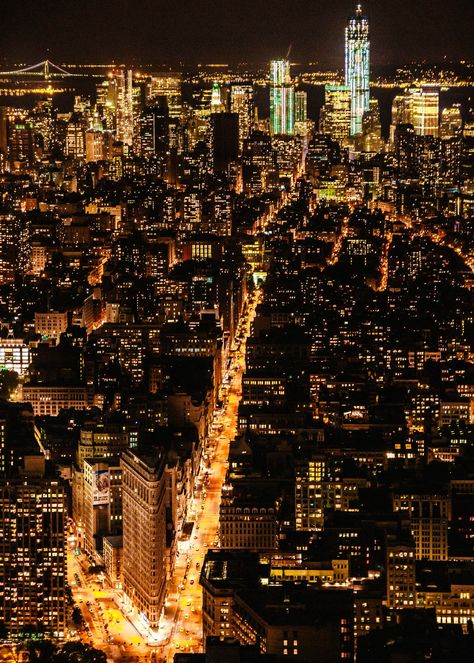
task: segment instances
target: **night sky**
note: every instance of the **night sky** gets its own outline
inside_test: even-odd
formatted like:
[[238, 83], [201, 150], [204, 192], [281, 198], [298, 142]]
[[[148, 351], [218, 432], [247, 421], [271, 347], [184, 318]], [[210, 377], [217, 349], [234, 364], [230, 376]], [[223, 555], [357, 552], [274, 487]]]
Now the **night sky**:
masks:
[[[0, 15], [0, 55], [12, 62], [31, 62], [43, 59], [48, 54], [55, 61], [78, 62], [137, 61], [158, 63], [239, 62], [262, 62], [285, 54], [291, 42], [293, 61], [319, 61], [322, 65], [342, 66], [343, 30], [347, 16], [357, 4], [351, 0], [244, 0], [232, 2], [225, 0], [57, 0], [3, 0]], [[444, 57], [474, 59], [474, 0], [371, 0], [362, 4], [371, 19], [372, 43], [372, 59], [375, 64], [396, 64], [414, 59], [440, 62]]]

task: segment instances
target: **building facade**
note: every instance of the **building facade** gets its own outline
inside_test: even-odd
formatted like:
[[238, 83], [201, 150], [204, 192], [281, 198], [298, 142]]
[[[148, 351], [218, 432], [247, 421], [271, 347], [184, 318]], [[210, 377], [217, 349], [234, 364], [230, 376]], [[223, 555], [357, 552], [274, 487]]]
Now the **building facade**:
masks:
[[135, 453], [129, 450], [123, 454], [121, 461], [123, 490], [123, 589], [126, 602], [137, 611], [139, 615], [152, 631], [157, 631], [165, 597], [166, 583], [166, 526], [165, 503], [165, 459], [160, 450], [148, 455]]
[[350, 17], [345, 33], [345, 84], [350, 88], [351, 104], [351, 117], [350, 132], [352, 136], [362, 133], [362, 119], [364, 114], [369, 108], [370, 92], [369, 88], [370, 74], [370, 56], [369, 23], [367, 17], [362, 15], [362, 6], [358, 4], [355, 16]]

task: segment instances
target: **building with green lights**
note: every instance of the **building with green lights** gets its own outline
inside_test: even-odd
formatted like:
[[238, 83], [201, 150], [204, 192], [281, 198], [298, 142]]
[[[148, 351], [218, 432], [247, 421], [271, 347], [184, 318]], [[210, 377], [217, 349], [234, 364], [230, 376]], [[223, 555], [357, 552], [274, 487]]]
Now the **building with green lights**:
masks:
[[369, 108], [370, 93], [369, 89], [370, 73], [370, 56], [369, 23], [367, 17], [363, 16], [361, 5], [357, 5], [356, 16], [350, 17], [345, 32], [345, 84], [350, 88], [351, 106], [350, 134], [353, 136], [362, 133], [362, 119], [364, 114]]
[[272, 134], [283, 135], [294, 135], [295, 113], [295, 91], [291, 80], [290, 71], [290, 65], [289, 60], [273, 60], [270, 65], [270, 130]]

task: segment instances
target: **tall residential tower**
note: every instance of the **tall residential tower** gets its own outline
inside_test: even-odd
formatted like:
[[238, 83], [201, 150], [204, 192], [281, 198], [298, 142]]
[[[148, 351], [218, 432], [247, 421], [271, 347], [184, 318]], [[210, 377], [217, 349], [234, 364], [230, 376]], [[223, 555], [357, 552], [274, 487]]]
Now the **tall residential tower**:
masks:
[[362, 133], [362, 116], [369, 108], [370, 51], [369, 30], [369, 23], [367, 17], [363, 16], [361, 5], [358, 5], [355, 16], [350, 17], [345, 32], [345, 84], [350, 88], [351, 104], [351, 117], [350, 132], [352, 136]]

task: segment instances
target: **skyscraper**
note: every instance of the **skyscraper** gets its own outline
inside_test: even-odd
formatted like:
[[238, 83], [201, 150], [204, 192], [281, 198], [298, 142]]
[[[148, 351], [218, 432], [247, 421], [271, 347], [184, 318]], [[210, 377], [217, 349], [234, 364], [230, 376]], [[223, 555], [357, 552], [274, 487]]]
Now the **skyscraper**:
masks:
[[250, 84], [241, 84], [237, 85], [233, 85], [231, 89], [231, 112], [239, 114], [239, 148], [241, 153], [243, 146], [243, 142], [249, 135], [254, 122], [254, 110], [255, 108], [253, 94], [253, 86]]
[[272, 134], [293, 135], [294, 131], [295, 115], [295, 93], [290, 74], [290, 64], [288, 60], [273, 60], [270, 65], [270, 130]]
[[116, 125], [117, 139], [127, 145], [132, 147], [133, 139], [133, 71], [120, 69], [116, 75], [117, 87]]
[[123, 569], [125, 600], [136, 609], [139, 614], [152, 631], [157, 631], [166, 591], [166, 530], [164, 456], [160, 451], [153, 450], [148, 454], [138, 454], [128, 450], [123, 455], [121, 460], [123, 489]]
[[325, 88], [325, 102], [322, 110], [320, 122], [320, 130], [342, 145], [347, 141], [350, 131], [350, 124], [351, 118], [350, 111], [351, 105], [350, 88], [346, 86], [333, 86], [327, 85]]
[[164, 73], [154, 73], [151, 79], [149, 91], [150, 100], [163, 96], [167, 97], [170, 118], [179, 118], [182, 110], [181, 89], [182, 82], [180, 73], [166, 72]]
[[461, 136], [463, 124], [460, 105], [458, 104], [453, 104], [455, 105], [444, 108], [441, 114], [440, 129], [440, 137], [445, 140], [451, 138]]
[[211, 113], [210, 120], [211, 129], [210, 136], [210, 143], [212, 157], [213, 169], [214, 173], [227, 171], [230, 163], [234, 162], [238, 159], [239, 151], [239, 115], [236, 113], [218, 113]]
[[362, 133], [362, 119], [364, 112], [369, 109], [369, 102], [370, 56], [369, 23], [367, 17], [362, 15], [362, 6], [358, 4], [355, 16], [350, 17], [345, 32], [345, 84], [350, 87], [351, 103], [351, 119], [350, 132], [352, 136]]
[[66, 543], [65, 539], [66, 505], [64, 490], [57, 480], [46, 476], [44, 457], [39, 456], [25, 457], [25, 466], [17, 477], [0, 481], [0, 609], [2, 620], [8, 632], [13, 634], [27, 631], [41, 626], [46, 634], [58, 638], [64, 637], [66, 625]]
[[412, 122], [417, 136], [432, 136], [436, 138], [439, 136], [439, 92], [438, 88], [431, 86], [421, 86], [423, 87], [410, 90]]
[[296, 135], [306, 136], [308, 129], [307, 104], [307, 95], [306, 91], [299, 90], [295, 92], [295, 124], [294, 131]]
[[168, 153], [170, 141], [169, 134], [169, 111], [166, 96], [160, 96], [155, 98], [155, 104], [145, 108], [140, 117], [140, 146], [142, 156], [147, 158], [158, 156], [165, 159]]
[[217, 113], [224, 112], [225, 109], [222, 100], [220, 87], [218, 82], [214, 80], [211, 96], [211, 100], [210, 104], [211, 108], [211, 113]]
[[307, 94], [304, 90], [300, 90], [295, 93], [295, 122], [306, 122], [307, 118]]

